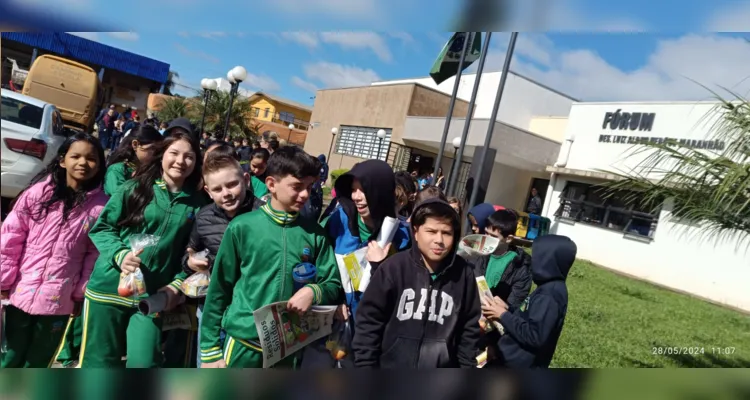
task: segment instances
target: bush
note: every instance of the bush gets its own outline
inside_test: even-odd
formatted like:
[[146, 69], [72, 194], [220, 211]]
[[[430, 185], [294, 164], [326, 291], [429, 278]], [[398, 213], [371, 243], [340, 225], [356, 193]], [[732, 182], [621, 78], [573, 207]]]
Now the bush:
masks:
[[350, 171], [348, 170], [350, 169], [338, 169], [330, 172], [331, 184], [332, 187], [336, 186], [335, 185], [336, 180], [342, 175]]

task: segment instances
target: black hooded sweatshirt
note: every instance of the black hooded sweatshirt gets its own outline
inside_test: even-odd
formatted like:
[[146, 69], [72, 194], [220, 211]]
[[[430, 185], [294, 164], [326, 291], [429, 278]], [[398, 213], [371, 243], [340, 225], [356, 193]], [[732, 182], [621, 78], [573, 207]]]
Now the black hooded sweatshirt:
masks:
[[537, 287], [527, 299], [517, 308], [513, 308], [501, 316], [500, 322], [505, 329], [505, 334], [500, 339], [498, 345], [498, 358], [492, 365], [513, 368], [548, 368], [554, 355], [558, 341], [562, 331], [568, 304], [568, 294], [565, 280], [576, 258], [577, 246], [568, 236], [548, 235], [535, 239], [532, 249], [532, 260], [531, 264], [532, 278]]
[[[212, 268], [214, 260], [220, 246], [225, 231], [229, 223], [233, 218], [226, 214], [227, 213], [213, 202], [205, 206], [197, 213], [195, 222], [192, 229], [187, 247], [199, 252], [208, 249], [209, 268]], [[256, 198], [251, 189], [248, 189], [243, 203], [238, 210], [235, 217], [257, 209], [264, 204], [262, 200]], [[187, 265], [188, 257], [187, 252], [183, 257], [183, 269], [189, 276], [195, 272]]]
[[335, 184], [338, 202], [344, 210], [348, 218], [350, 231], [355, 237], [359, 236], [358, 217], [358, 212], [351, 198], [353, 182], [355, 178], [359, 181], [366, 198], [370, 214], [374, 224], [372, 231], [371, 240], [376, 238], [386, 217], [396, 218], [395, 179], [393, 170], [386, 162], [379, 160], [367, 160], [357, 164], [347, 173], [339, 177]]
[[[478, 290], [471, 266], [462, 258], [456, 256], [460, 233], [456, 230], [452, 249], [437, 271], [434, 280], [425, 265], [419, 249], [416, 245], [385, 260], [379, 269], [375, 272], [358, 308], [356, 317], [355, 336], [352, 344], [356, 368], [402, 368], [407, 369], [424, 368], [457, 367], [473, 368], [477, 365], [475, 356], [480, 333], [478, 322], [481, 312]], [[437, 199], [429, 199], [417, 206], [415, 211], [428, 204], [440, 203], [450, 207], [447, 203]]]

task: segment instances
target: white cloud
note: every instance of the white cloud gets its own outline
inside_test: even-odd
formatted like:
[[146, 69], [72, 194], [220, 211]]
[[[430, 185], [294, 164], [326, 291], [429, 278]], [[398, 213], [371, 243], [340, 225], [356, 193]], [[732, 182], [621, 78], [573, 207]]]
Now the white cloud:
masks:
[[208, 39], [214, 39], [227, 36], [225, 32], [201, 32], [197, 34], [197, 36]]
[[301, 78], [297, 76], [293, 76], [291, 79], [292, 84], [302, 89], [313, 93], [317, 92], [318, 88], [316, 85]]
[[266, 75], [257, 75], [252, 73], [248, 73], [247, 77], [243, 84], [251, 88], [260, 90], [266, 92], [274, 92], [279, 91], [281, 87], [275, 80], [270, 77]]
[[368, 49], [374, 52], [379, 59], [385, 62], [391, 62], [393, 57], [385, 40], [378, 34], [374, 32], [322, 32], [320, 35], [322, 41], [326, 43], [336, 44], [345, 49]]
[[99, 37], [97, 32], [67, 32], [70, 34], [77, 36], [94, 41], [97, 41]]
[[319, 43], [319, 41], [316, 33], [312, 32], [280, 32], [280, 37], [285, 40], [294, 42], [299, 44], [310, 49], [313, 49], [317, 47]]
[[413, 36], [407, 32], [390, 32], [389, 35], [391, 37], [399, 40], [405, 45], [414, 45], [416, 42]]
[[[655, 50], [640, 67], [625, 71], [612, 65], [590, 49], [558, 49], [545, 37], [532, 35], [522, 41], [521, 37], [528, 35], [521, 33], [519, 37], [511, 68], [515, 71], [550, 87], [577, 98], [588, 101], [616, 101], [709, 100], [712, 94], [698, 84], [714, 89], [723, 86], [744, 95], [750, 93], [750, 71], [746, 68], [750, 63], [750, 43], [741, 38], [712, 35], [686, 35], [680, 38], [659, 40]], [[504, 39], [502, 44], [493, 46], [488, 55], [485, 71], [496, 71], [501, 69], [504, 60], [506, 43]]]
[[181, 31], [177, 33], [180, 36], [184, 38], [188, 38], [190, 37], [190, 33], [186, 31]]
[[108, 35], [115, 38], [122, 40], [131, 41], [136, 41], [139, 39], [139, 35], [137, 33], [133, 32], [109, 32]]
[[313, 80], [320, 82], [324, 88], [349, 87], [365, 86], [375, 81], [381, 80], [380, 76], [371, 69], [362, 69], [358, 67], [326, 62], [318, 62], [305, 65], [303, 69], [307, 78]]
[[750, 3], [745, 3], [741, 4], [733, 3], [730, 6], [713, 8], [715, 11], [710, 15], [706, 23], [705, 30], [717, 32], [741, 32], [750, 31]]

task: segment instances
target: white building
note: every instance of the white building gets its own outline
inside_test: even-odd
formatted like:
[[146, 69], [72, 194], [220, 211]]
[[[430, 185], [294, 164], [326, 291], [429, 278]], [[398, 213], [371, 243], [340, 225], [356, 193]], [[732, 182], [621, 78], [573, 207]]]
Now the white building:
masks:
[[[535, 186], [543, 197], [548, 187], [548, 173], [545, 168], [554, 162], [560, 149], [570, 108], [577, 100], [511, 71], [506, 82], [503, 97], [496, 120], [490, 148], [496, 151], [485, 201], [513, 208], [523, 209], [528, 200], [530, 189]], [[469, 164], [474, 160], [475, 150], [483, 147], [491, 113], [501, 77], [501, 72], [487, 72], [482, 74], [470, 129], [467, 140], [458, 181], [459, 197], [467, 194], [465, 185], [469, 178]], [[410, 148], [411, 154], [421, 156], [425, 165], [433, 163], [439, 148], [445, 121], [445, 117], [420, 117], [408, 116], [406, 120], [403, 136], [403, 143]], [[445, 155], [441, 164], [447, 176], [452, 167], [454, 152], [451, 142], [453, 138], [461, 136], [466, 119], [453, 117], [449, 131]], [[450, 95], [453, 89], [455, 76], [436, 86], [431, 77], [374, 82], [373, 86], [407, 83], [417, 83]], [[464, 74], [459, 84], [458, 97], [469, 102], [477, 74]]]
[[[715, 237], [707, 237], [702, 226], [679, 221], [671, 216], [669, 201], [653, 218], [621, 209], [624, 205], [617, 197], [606, 200], [591, 186], [612, 179], [610, 172], [627, 172], [646, 158], [648, 153], [633, 154], [635, 137], [662, 139], [690, 140], [698, 148], [721, 148], [724, 143], [708, 141], [710, 128], [716, 116], [709, 113], [717, 103], [581, 103], [573, 105], [567, 122], [566, 139], [556, 163], [547, 169], [552, 174], [544, 205], [544, 215], [552, 220], [551, 232], [570, 237], [578, 245], [578, 257], [617, 271], [731, 306], [750, 311], [750, 238], [737, 232]], [[617, 111], [630, 114], [628, 122], [613, 124], [612, 117]]]

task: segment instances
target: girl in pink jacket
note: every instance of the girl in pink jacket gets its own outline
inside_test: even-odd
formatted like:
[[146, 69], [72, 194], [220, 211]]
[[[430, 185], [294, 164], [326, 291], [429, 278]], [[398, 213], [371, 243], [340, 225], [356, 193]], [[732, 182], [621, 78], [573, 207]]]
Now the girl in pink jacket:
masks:
[[10, 305], [5, 307], [4, 338], [8, 350], [0, 355], [1, 368], [50, 366], [66, 327], [67, 320], [80, 309], [85, 287], [94, 266], [98, 253], [88, 236], [88, 231], [94, 224], [108, 199], [101, 188], [105, 172], [105, 158], [103, 149], [98, 140], [89, 134], [79, 133], [68, 138], [59, 149], [58, 157], [30, 182], [30, 186], [18, 196], [0, 231], [0, 299], [10, 299]]

